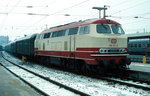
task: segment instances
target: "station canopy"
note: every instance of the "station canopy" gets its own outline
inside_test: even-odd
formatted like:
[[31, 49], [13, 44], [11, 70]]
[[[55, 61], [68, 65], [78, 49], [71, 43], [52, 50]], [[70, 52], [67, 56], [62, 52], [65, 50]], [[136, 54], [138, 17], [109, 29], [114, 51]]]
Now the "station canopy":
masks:
[[137, 33], [131, 34], [127, 34], [128, 39], [143, 39], [147, 38], [150, 39], [150, 32], [145, 32], [143, 33]]

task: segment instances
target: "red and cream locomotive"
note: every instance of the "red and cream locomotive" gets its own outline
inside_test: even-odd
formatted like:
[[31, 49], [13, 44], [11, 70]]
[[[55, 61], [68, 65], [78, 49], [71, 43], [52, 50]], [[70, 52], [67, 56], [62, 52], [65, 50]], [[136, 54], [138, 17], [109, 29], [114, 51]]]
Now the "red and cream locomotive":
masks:
[[45, 61], [63, 66], [63, 67], [67, 67], [74, 68], [80, 70], [85, 70], [83, 69], [90, 70], [98, 70], [118, 68], [122, 68], [126, 67], [126, 65], [130, 64], [129, 60], [127, 58], [127, 38], [120, 24], [117, 22], [111, 20], [105, 19], [88, 19], [90, 20], [80, 21], [58, 26], [48, 29], [37, 35], [36, 39], [35, 40], [35, 55], [39, 56], [41, 58], [45, 58]]
[[[82, 71], [88, 71], [104, 72], [107, 70], [111, 70], [115, 69], [126, 68], [126, 66], [130, 64], [130, 60], [127, 57], [127, 38], [121, 26], [118, 22], [111, 20], [103, 18], [104, 19], [90, 19], [82, 21], [69, 23], [64, 25], [56, 26], [43, 31], [40, 34], [27, 37], [24, 39], [18, 40], [12, 44], [17, 46], [15, 47], [11, 46], [11, 44], [9, 44], [5, 48], [8, 52], [12, 51], [8, 49], [17, 50], [12, 54], [17, 54], [24, 55], [31, 58], [32, 57], [37, 59], [35, 60], [43, 61], [41, 62], [58, 65], [63, 67], [77, 70]], [[99, 7], [98, 6], [99, 11], [104, 10], [104, 18], [105, 16], [105, 10], [108, 9], [104, 6], [105, 7]], [[30, 46], [29, 51], [27, 45]], [[97, 8], [98, 7], [93, 7], [93, 8]]]

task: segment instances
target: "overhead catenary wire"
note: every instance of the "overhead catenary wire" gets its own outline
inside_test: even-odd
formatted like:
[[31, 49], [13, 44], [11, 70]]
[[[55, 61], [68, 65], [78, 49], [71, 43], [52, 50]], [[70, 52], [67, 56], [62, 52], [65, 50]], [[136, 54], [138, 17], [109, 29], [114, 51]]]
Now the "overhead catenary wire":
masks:
[[[0, 31], [0, 33], [3, 28], [3, 26], [4, 26], [9, 14], [10, 13], [11, 13], [20, 2], [22, 0], [18, 0], [16, 4], [15, 3], [14, 7], [11, 8], [8, 12], [8, 13], [4, 18], [2, 22], [2, 27], [1, 25]], [[9, 0], [6, 6], [6, 12], [9, 5], [11, 0]]]
[[[90, 0], [85, 0], [83, 1], [78, 3], [63, 9], [58, 11], [51, 14], [50, 15], [55, 15], [64, 11], [72, 8], [80, 5], [89, 1]], [[49, 17], [49, 14], [48, 16], [45, 16], [39, 20], [34, 23], [28, 26], [35, 26], [34, 25], [39, 23]], [[26, 28], [28, 29], [30, 27]], [[25, 28], [25, 30], [26, 30], [26, 29]], [[23, 31], [22, 30], [22, 32], [23, 32]]]
[[[87, 4], [91, 3], [91, 4], [95, 2], [94, 0], [88, 0], [76, 1], [76, 4], [71, 2], [65, 5], [68, 5], [66, 6], [59, 6], [59, 8], [62, 8], [58, 10], [57, 6], [58, 4], [55, 6], [54, 7], [54, 3], [58, 3], [56, 1], [61, 2], [57, 0], [51, 0], [47, 1], [47, 0], [37, 3], [32, 2], [30, 2], [35, 0], [31, 0], [28, 4], [26, 7], [25, 3], [23, 3], [23, 0], [21, 0], [19, 4], [15, 7], [11, 13], [9, 13], [8, 20], [5, 21], [5, 22], [9, 20], [11, 21], [10, 16], [12, 16], [12, 17], [16, 15], [17, 17], [19, 16], [23, 16], [27, 20], [17, 21], [19, 22], [18, 25], [14, 25], [18, 22], [16, 22], [12, 24], [10, 23], [6, 25], [10, 25], [13, 26], [13, 31], [11, 26], [10, 29], [10, 33], [12, 30], [14, 34], [14, 32], [25, 33], [25, 34], [30, 32], [28, 31], [31, 30], [30, 33], [34, 31], [36, 32], [40, 32], [42, 29], [40, 30], [41, 26], [43, 28], [45, 28], [45, 25], [48, 24], [48, 27], [51, 26], [58, 24], [64, 24], [64, 22], [70, 22], [80, 20], [82, 20], [86, 18], [84, 15], [84, 14], [89, 12], [86, 12], [85, 11], [83, 15], [78, 14], [80, 13], [80, 10], [77, 14], [75, 11], [72, 15], [71, 13], [69, 14], [68, 12], [75, 10], [73, 9], [82, 9], [82, 4], [85, 2], [90, 1], [92, 1]], [[113, 2], [112, 3], [110, 7], [110, 13], [113, 13], [118, 11], [121, 10], [119, 14], [115, 14], [110, 17], [110, 19], [112, 18], [119, 22], [121, 21], [122, 24], [122, 20], [124, 24], [132, 22], [129, 20], [135, 21], [137, 18], [134, 19], [131, 19], [137, 16], [140, 17], [145, 17], [143, 18], [139, 18], [141, 21], [141, 23], [143, 19], [144, 21], [146, 17], [149, 17], [149, 13], [150, 14], [145, 7], [143, 7], [145, 11], [137, 13], [137, 11], [133, 14], [128, 14], [130, 16], [124, 16], [127, 15], [127, 14], [123, 15], [123, 13], [129, 12], [121, 9], [126, 9], [130, 7], [131, 9], [131, 10], [136, 9], [139, 7], [137, 6], [142, 6], [145, 4], [147, 0], [139, 1], [131, 0], [133, 1], [125, 0], [119, 0], [121, 1]], [[14, 1], [10, 0], [8, 6], [8, 11], [6, 12], [9, 12], [19, 0]], [[27, 16], [26, 17], [25, 16], [27, 12], [33, 12], [37, 13], [35, 15]], [[62, 20], [58, 19], [59, 20], [55, 20], [55, 22], [51, 24], [51, 20], [53, 22], [52, 18], [57, 16], [58, 18], [62, 18]], [[86, 17], [88, 17], [93, 18], [98, 17], [94, 15], [99, 15], [93, 13]], [[63, 15], [65, 16], [66, 14], [62, 14], [66, 12], [70, 15], [70, 17], [63, 17]], [[21, 9], [24, 5], [25, 11], [18, 10], [19, 8]], [[0, 14], [4, 19], [4, 16], [8, 14], [7, 13], [3, 15], [1, 13], [3, 14], [3, 12], [1, 12]], [[2, 28], [6, 33], [6, 29], [5, 31], [6, 28], [8, 32], [8, 28], [9, 27], [5, 28], [6, 27]], [[76, 7], [80, 2], [81, 8], [77, 7]], [[31, 10], [29, 9], [28, 11], [27, 7], [28, 8], [27, 6], [29, 6], [30, 7], [32, 6]], [[138, 3], [142, 3], [143, 4], [136, 6]], [[17, 27], [20, 25], [24, 26], [26, 27]], [[53, 4], [50, 3], [53, 2]], [[145, 2], [145, 3], [143, 3], [141, 2]], [[86, 7], [85, 3], [83, 6], [85, 5]], [[5, 25], [5, 24], [3, 25], [4, 27]], [[37, 31], [35, 30], [36, 28], [37, 30]], [[4, 5], [3, 3], [2, 6]], [[35, 9], [37, 8], [38, 10]], [[45, 16], [43, 15], [46, 14]], [[73, 18], [76, 17], [78, 18]], [[38, 26], [37, 28], [35, 27]], [[38, 4], [40, 3], [40, 5]], [[95, 6], [94, 4], [93, 6]], [[75, 8], [73, 7], [75, 6]], [[135, 7], [133, 7], [134, 5]], [[88, 8], [87, 6], [86, 8]], [[133, 8], [131, 8], [132, 6]], [[13, 19], [12, 21], [14, 21]], [[138, 21], [137, 23], [139, 23]], [[2, 23], [0, 24], [2, 25]], [[134, 1], [136, 2], [133, 2]], [[112, 10], [113, 9], [115, 10]], [[142, 16], [143, 15], [145, 16]]]
[[[140, 1], [134, 4], [134, 6], [132, 3], [132, 6], [128, 6], [122, 9], [111, 14], [112, 19], [113, 18], [122, 19], [122, 21], [127, 22], [122, 24], [126, 25], [130, 25], [135, 23], [139, 24], [141, 21], [143, 25], [143, 22], [149, 22], [150, 18], [149, 18], [145, 16], [150, 14], [149, 10], [148, 12], [146, 12], [142, 11], [145, 13], [138, 13], [137, 15], [137, 13], [130, 16], [116, 16], [118, 15], [114, 16], [115, 14], [127, 11], [130, 9], [136, 8], [137, 6], [141, 6], [149, 2], [147, 1], [149, 0], [143, 0], [145, 1]], [[117, 7], [120, 5], [116, 5], [116, 7], [114, 5], [115, 9]], [[136, 19], [140, 19], [141, 20], [136, 20]], [[143, 10], [142, 8], [141, 10]]]
[[[136, 4], [128, 7], [115, 12], [110, 15], [113, 15], [119, 13], [123, 11], [128, 11], [126, 10], [131, 9], [137, 7], [139, 5], [141, 5], [147, 2], [143, 1], [141, 2]], [[149, 0], [145, 0], [147, 1]]]
[[125, 1], [122, 1], [118, 3], [111, 6], [112, 7], [117, 7], [122, 5], [128, 3], [127, 0], [123, 0]]
[[[0, 27], [0, 33], [2, 31], [3, 27], [8, 16], [8, 14], [6, 13], [2, 13], [6, 15], [2, 21], [2, 23]], [[6, 12], [8, 7], [8, 6], [11, 0], [9, 0], [5, 7], [6, 7]]]

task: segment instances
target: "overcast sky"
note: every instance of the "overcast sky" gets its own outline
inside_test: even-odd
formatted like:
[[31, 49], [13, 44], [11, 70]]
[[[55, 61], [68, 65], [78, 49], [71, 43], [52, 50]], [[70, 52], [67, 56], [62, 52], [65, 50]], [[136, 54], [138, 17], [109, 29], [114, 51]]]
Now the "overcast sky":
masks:
[[[105, 5], [109, 6], [109, 7], [106, 14], [111, 17], [108, 18], [114, 20], [115, 20], [122, 24], [122, 25], [124, 29], [127, 34], [131, 33], [142, 32], [150, 32], [150, 0], [0, 0], [0, 35], [6, 36], [8, 35], [9, 36], [11, 40], [21, 37], [26, 34], [40, 33], [40, 32], [46, 28], [47, 28], [71, 22], [82, 20], [93, 18], [98, 18], [98, 11], [93, 9], [91, 8], [95, 6], [99, 7], [103, 7]], [[35, 14], [36, 15], [31, 15], [31, 14]], [[138, 17], [139, 18], [134, 18], [134, 17]]]

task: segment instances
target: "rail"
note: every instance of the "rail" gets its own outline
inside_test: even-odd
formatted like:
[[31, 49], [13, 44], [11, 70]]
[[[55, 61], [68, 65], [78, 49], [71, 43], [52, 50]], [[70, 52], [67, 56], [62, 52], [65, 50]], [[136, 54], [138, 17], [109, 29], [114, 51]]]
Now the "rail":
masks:
[[[35, 75], [49, 82], [61, 87], [62, 88], [63, 88], [72, 92], [81, 96], [91, 96], [85, 93], [75, 89], [62, 84], [53, 80], [52, 80], [49, 78], [43, 76], [34, 72], [20, 66], [12, 62], [7, 59], [2, 55], [3, 58], [10, 63], [22, 69]], [[24, 81], [24, 82], [28, 84], [33, 88], [44, 95], [45, 96], [50, 96], [48, 94], [40, 90], [33, 85], [31, 84], [27, 81], [20, 77], [16, 74], [14, 73], [3, 65], [2, 64], [0, 64], [13, 74], [17, 77]]]

